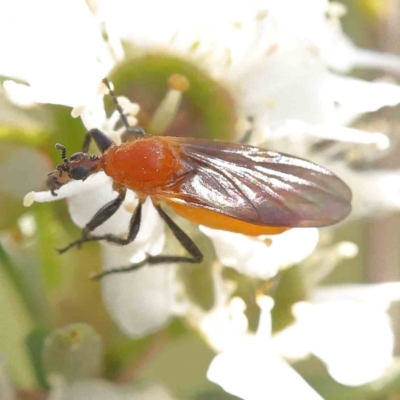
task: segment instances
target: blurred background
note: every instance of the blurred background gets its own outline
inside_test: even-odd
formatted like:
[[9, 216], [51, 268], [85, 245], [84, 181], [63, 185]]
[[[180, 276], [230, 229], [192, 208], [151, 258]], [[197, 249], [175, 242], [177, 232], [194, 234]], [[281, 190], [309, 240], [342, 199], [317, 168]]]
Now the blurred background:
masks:
[[[44, 190], [45, 176], [60, 162], [59, 152], [54, 149], [54, 143], [63, 143], [71, 153], [79, 151], [86, 129], [80, 118], [71, 118], [71, 106], [43, 104], [24, 106], [21, 99], [14, 101], [3, 88], [0, 92], [0, 391], [0, 399], [41, 399], [98, 398], [109, 390], [108, 398], [157, 399], [226, 400], [237, 398], [206, 378], [206, 372], [215, 355], [204, 332], [185, 316], [170, 318], [169, 322], [147, 334], [129, 335], [123, 332], [104, 305], [100, 284], [89, 279], [91, 273], [100, 272], [104, 261], [98, 244], [91, 243], [60, 256], [55, 250], [80, 237], [80, 230], [72, 221], [65, 201], [37, 204], [27, 209], [21, 201], [27, 192]], [[400, 217], [394, 208], [343, 224], [332, 232], [321, 233], [320, 240], [325, 249], [334, 243], [354, 243], [349, 256], [339, 257], [330, 274], [323, 277], [323, 285], [379, 283], [400, 281]], [[141, 105], [139, 124], [151, 130], [149, 115], [153, 115], [165, 92], [164, 83], [176, 69], [188, 76], [195, 90], [203, 85], [212, 85], [200, 70], [191, 70], [178, 59], [153, 54], [151, 59], [139, 58], [118, 63], [109, 75], [118, 93]], [[346, 385], [332, 378], [325, 365], [315, 354], [293, 363], [293, 367], [325, 400], [372, 399], [391, 400], [400, 399], [400, 315], [400, 293], [393, 295], [389, 314], [395, 341], [390, 365], [378, 379], [359, 385]], [[348, 11], [341, 19], [344, 32], [360, 47], [400, 56], [400, 3], [395, 0], [342, 0]], [[238, 289], [235, 293], [246, 303], [249, 332], [256, 331], [260, 313], [255, 300], [255, 293], [260, 291], [276, 300], [272, 316], [273, 331], [277, 334], [292, 323], [291, 308], [293, 304], [308, 299], [308, 293], [298, 282], [301, 266], [296, 266], [284, 270], [270, 280], [250, 277], [231, 269], [224, 272], [224, 278], [236, 282]], [[363, 164], [361, 160], [353, 169], [362, 171], [399, 170], [400, 107], [393, 106], [366, 113], [352, 122], [351, 126], [364, 131], [384, 133], [391, 140], [390, 151]], [[197, 135], [224, 140], [238, 140], [229, 130], [234, 118], [224, 92], [217, 89], [218, 107], [208, 112], [194, 122], [184, 117], [163, 132], [181, 134], [193, 132]], [[190, 301], [207, 312], [212, 309], [214, 299], [211, 271], [204, 272], [204, 267], [190, 267], [177, 273]], [[348, 75], [370, 81], [377, 80], [400, 84], [398, 75], [385, 72], [378, 68], [354, 68]], [[206, 263], [209, 267], [217, 259], [211, 240], [185, 221], [178, 221], [206, 252]], [[77, 392], [67, 391], [77, 382], [95, 378], [104, 380], [95, 385], [99, 391]], [[197, 106], [201, 111], [210, 95], [197, 97], [195, 92], [190, 95], [200, 103], [183, 101], [181, 107], [188, 113]], [[60, 375], [66, 381], [62, 397], [55, 397], [55, 388], [60, 388]], [[105, 99], [107, 115], [112, 114], [112, 102]], [[124, 388], [124, 393], [108, 387], [105, 382]], [[123, 48], [127, 54], [134, 51], [126, 41]], [[364, 348], [373, 357], [375, 342], [371, 341], [371, 348]], [[167, 249], [176, 249], [167, 234]], [[2, 75], [0, 79], [2, 83], [10, 80], [11, 75]], [[91, 9], [96, 9], [96, 2], [89, 2]], [[374, 190], [370, 195], [379, 197], [380, 193]], [[7, 1], [1, 7], [7, 12]], [[316, 253], [322, 260], [325, 253]], [[328, 140], [320, 146], [329, 146]], [[309, 264], [319, 263], [314, 259]]]

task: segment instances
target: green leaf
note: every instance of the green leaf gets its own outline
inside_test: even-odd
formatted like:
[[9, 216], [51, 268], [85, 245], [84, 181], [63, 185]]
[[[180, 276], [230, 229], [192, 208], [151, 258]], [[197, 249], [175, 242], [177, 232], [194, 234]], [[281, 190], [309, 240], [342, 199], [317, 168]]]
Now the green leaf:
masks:
[[40, 386], [44, 389], [48, 388], [46, 381], [46, 377], [42, 358], [42, 354], [44, 343], [45, 338], [48, 334], [48, 331], [41, 329], [36, 329], [29, 334], [26, 339], [26, 343], [33, 367], [35, 372], [36, 378]]
[[28, 390], [36, 387], [35, 375], [24, 343], [25, 338], [34, 327], [34, 321], [32, 317], [32, 310], [29, 306], [29, 299], [27, 298], [22, 283], [16, 274], [10, 259], [7, 255], [2, 247], [0, 247], [0, 322], [0, 348], [2, 353], [7, 361], [12, 379], [19, 388]]

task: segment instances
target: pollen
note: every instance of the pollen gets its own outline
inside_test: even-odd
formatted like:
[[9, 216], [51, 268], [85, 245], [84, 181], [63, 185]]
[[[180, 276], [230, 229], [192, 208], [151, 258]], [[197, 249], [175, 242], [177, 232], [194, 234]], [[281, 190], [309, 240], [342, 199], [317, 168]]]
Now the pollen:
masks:
[[187, 77], [181, 74], [172, 74], [168, 79], [168, 85], [171, 89], [176, 90], [180, 92], [184, 92], [188, 90], [190, 83]]

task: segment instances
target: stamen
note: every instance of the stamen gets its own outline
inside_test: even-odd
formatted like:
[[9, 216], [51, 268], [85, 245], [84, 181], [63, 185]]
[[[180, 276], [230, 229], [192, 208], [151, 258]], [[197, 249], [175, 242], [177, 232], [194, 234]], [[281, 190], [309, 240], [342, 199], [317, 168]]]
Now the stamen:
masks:
[[118, 96], [117, 99], [124, 112], [124, 113], [128, 114], [132, 116], [136, 116], [140, 110], [140, 106], [136, 103], [132, 103], [127, 97], [123, 96]]
[[365, 145], [374, 145], [379, 150], [386, 150], [390, 145], [390, 140], [385, 134], [378, 132], [367, 132], [353, 128], [345, 127], [339, 127], [327, 124], [312, 125], [296, 120], [291, 120], [275, 134], [279, 137], [291, 136], [297, 134], [302, 134], [312, 136], [319, 139], [332, 140], [337, 142], [350, 143]]
[[71, 117], [73, 118], [77, 118], [81, 116], [86, 106], [80, 105], [75, 107], [71, 110]]
[[273, 309], [274, 305], [274, 300], [269, 296], [267, 296], [263, 294], [259, 295], [257, 295], [256, 300], [257, 304], [263, 312], [264, 311], [269, 312]]
[[248, 320], [245, 314], [246, 308], [246, 304], [241, 297], [233, 297], [228, 305], [230, 317], [232, 325], [231, 329], [234, 329], [235, 332], [245, 334], [248, 328]]
[[164, 132], [173, 121], [179, 108], [182, 98], [182, 93], [189, 88], [189, 81], [185, 76], [178, 74], [174, 74], [169, 77], [168, 84], [170, 88], [154, 114], [151, 122], [149, 126], [149, 129], [152, 134], [160, 134]]
[[262, 295], [257, 295], [256, 300], [257, 304], [261, 310], [261, 312], [256, 333], [256, 336], [261, 340], [265, 342], [265, 340], [271, 337], [272, 331], [272, 321], [271, 312], [274, 306], [274, 300], [270, 296]]
[[174, 74], [169, 77], [168, 81], [168, 85], [171, 89], [183, 92], [187, 91], [190, 85], [190, 83], [186, 76], [185, 76], [181, 74]]

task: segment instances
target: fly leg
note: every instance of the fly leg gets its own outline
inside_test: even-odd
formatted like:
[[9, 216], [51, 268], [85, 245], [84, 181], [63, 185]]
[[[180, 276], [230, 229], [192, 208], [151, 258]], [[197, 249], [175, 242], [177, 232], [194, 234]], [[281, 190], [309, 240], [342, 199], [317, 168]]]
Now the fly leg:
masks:
[[[80, 239], [71, 243], [64, 248], [57, 250], [61, 254], [65, 252], [71, 248], [75, 246], [79, 248], [84, 243], [90, 241], [101, 240], [103, 239], [93, 239], [96, 237], [90, 235], [90, 231], [91, 232], [110, 218], [119, 208], [122, 204], [125, 198], [126, 192], [126, 188], [121, 188], [118, 190], [119, 194], [118, 197], [106, 204], [101, 208], [96, 213], [92, 218], [86, 225], [82, 231], [82, 235]], [[133, 217], [139, 218], [139, 224], [140, 222], [141, 207], [138, 207], [139, 211], [136, 211]], [[107, 236], [116, 237], [118, 236], [112, 235], [104, 235]]]
[[117, 268], [106, 271], [93, 277], [94, 280], [99, 280], [105, 276], [111, 274], [131, 272], [140, 268], [147, 264], [152, 265], [167, 263], [191, 263], [195, 264], [203, 262], [203, 254], [189, 236], [180, 228], [174, 222], [159, 206], [156, 206], [157, 211], [180, 243], [188, 252], [190, 256], [161, 255], [155, 256], [148, 255], [145, 259], [137, 263], [133, 263], [125, 267]]
[[[126, 129], [126, 133], [129, 137], [131, 135], [135, 137], [144, 137], [145, 133], [142, 127], [138, 126], [131, 126], [128, 121], [127, 114], [125, 114], [123, 109], [118, 100], [118, 99], [108, 78], [103, 78], [103, 82], [109, 90], [109, 94], [114, 104], [116, 109], [119, 113], [123, 124]], [[127, 137], [123, 137], [124, 141], [128, 138]]]
[[[104, 78], [103, 83], [107, 86], [108, 90], [116, 109], [120, 113], [120, 118], [126, 130], [126, 131], [122, 136], [122, 141], [124, 142], [128, 140], [132, 137], [136, 138], [145, 136], [145, 133], [142, 127], [138, 126], [131, 126], [125, 113], [119, 102], [117, 97], [108, 78]], [[104, 151], [114, 143], [103, 133], [97, 129], [92, 129], [86, 133], [82, 144], [81, 151], [87, 154], [93, 137], [101, 152], [104, 153]]]
[[87, 154], [89, 150], [89, 149], [92, 139], [90, 132], [89, 130], [85, 135], [81, 148], [81, 150], [82, 152]]
[[98, 129], [97, 128], [93, 128], [87, 132], [85, 136], [82, 144], [81, 151], [84, 153], [88, 153], [89, 149], [92, 140], [93, 138], [99, 150], [103, 153], [110, 147], [116, 144], [104, 133]]

